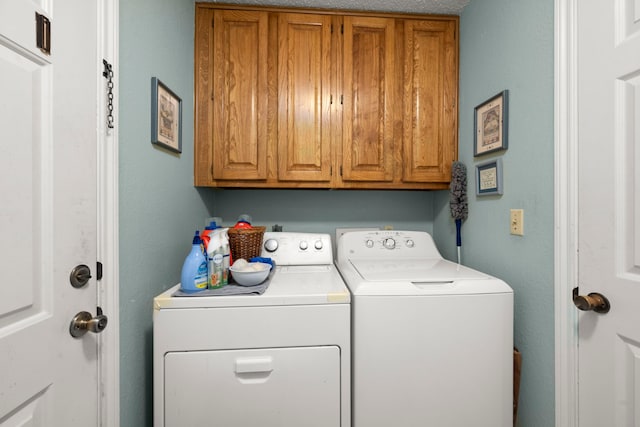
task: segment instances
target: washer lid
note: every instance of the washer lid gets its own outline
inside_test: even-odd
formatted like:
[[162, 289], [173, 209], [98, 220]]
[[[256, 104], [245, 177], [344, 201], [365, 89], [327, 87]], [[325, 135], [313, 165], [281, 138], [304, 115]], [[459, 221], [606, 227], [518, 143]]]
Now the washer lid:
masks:
[[490, 278], [490, 276], [459, 264], [439, 258], [434, 258], [428, 259], [423, 258], [419, 259], [385, 260], [375, 260], [367, 259], [351, 260], [352, 265], [364, 280], [374, 282], [406, 281], [410, 282], [419, 283], [447, 282], [466, 279], [485, 279]]
[[464, 266], [443, 259], [423, 258], [421, 259], [386, 260], [353, 260], [339, 264], [340, 270], [351, 292], [354, 297], [365, 296], [441, 296], [495, 294], [512, 293], [511, 288], [502, 280]]

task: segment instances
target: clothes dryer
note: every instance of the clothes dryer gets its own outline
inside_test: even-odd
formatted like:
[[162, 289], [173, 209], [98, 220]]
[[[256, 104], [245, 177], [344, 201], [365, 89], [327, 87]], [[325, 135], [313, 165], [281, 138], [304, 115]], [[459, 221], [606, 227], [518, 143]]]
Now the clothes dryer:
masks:
[[306, 426], [327, 427], [350, 426], [350, 295], [334, 265], [331, 241], [329, 234], [266, 232], [262, 254], [275, 260], [276, 268], [264, 293], [220, 296], [176, 296], [179, 284], [154, 298], [153, 360], [154, 390], [154, 427], [243, 426], [280, 427], [285, 426]]

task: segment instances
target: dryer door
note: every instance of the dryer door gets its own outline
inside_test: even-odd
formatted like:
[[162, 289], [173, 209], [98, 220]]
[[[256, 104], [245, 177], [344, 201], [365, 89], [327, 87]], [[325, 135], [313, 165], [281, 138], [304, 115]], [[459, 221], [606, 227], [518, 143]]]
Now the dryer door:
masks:
[[170, 352], [165, 357], [165, 426], [253, 426], [270, 427], [293, 426], [325, 427], [340, 425], [340, 352], [337, 346], [321, 346], [270, 349], [230, 350], [185, 352]]

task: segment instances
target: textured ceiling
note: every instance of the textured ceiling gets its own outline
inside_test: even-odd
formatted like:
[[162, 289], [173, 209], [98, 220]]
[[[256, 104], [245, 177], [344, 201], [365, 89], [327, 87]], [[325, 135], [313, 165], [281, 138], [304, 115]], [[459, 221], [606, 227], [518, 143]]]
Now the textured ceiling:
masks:
[[449, 14], [460, 15], [464, 7], [469, 4], [470, 0], [271, 0], [267, 1], [263, 0], [226, 0], [222, 1], [213, 0], [212, 3], [238, 4], [255, 5], [264, 5], [292, 7], [319, 8], [378, 11], [435, 14]]

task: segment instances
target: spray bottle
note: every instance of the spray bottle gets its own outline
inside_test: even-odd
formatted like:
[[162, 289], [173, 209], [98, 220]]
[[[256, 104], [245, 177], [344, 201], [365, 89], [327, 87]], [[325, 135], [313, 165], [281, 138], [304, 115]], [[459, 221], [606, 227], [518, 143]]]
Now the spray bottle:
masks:
[[223, 256], [223, 263], [222, 282], [223, 286], [228, 284], [229, 274], [229, 268], [232, 262], [231, 261], [230, 246], [228, 236], [228, 228], [225, 228], [220, 231], [221, 244]]
[[208, 289], [216, 289], [224, 286], [223, 281], [223, 262], [224, 256], [222, 244], [220, 236], [222, 229], [216, 229], [211, 232], [209, 243], [207, 247], [207, 261], [209, 277], [208, 280]]

